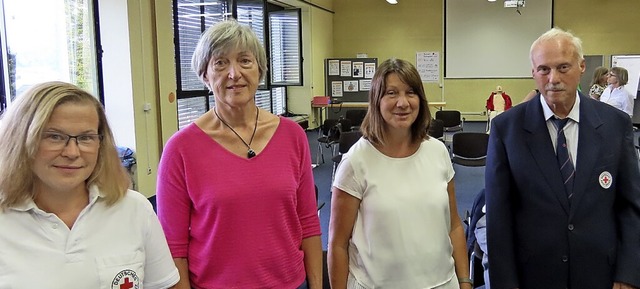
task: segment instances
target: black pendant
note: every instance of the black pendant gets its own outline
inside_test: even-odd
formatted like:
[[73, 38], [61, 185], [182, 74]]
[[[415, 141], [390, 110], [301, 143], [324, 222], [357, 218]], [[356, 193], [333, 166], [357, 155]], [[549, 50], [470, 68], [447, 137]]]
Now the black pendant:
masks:
[[250, 148], [249, 148], [248, 152], [247, 156], [248, 154], [248, 159], [250, 159], [256, 156], [256, 154], [254, 150]]

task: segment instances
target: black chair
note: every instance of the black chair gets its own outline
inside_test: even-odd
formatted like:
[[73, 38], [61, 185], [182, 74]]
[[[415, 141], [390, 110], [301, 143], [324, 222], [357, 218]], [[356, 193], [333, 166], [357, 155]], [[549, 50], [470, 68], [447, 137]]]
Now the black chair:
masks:
[[428, 135], [439, 140], [444, 141], [444, 123], [442, 120], [438, 119], [432, 119], [431, 123], [427, 131]]
[[[321, 134], [317, 139], [318, 143], [318, 150], [316, 158], [316, 164], [324, 163], [323, 146], [326, 146], [327, 148], [331, 148], [335, 142], [335, 141], [329, 138], [329, 134], [330, 130], [338, 124], [338, 119], [325, 119], [319, 130]], [[332, 156], [335, 154], [332, 148]]]
[[435, 114], [435, 119], [443, 120], [444, 132], [457, 132], [463, 130], [464, 120], [461, 116], [460, 111], [452, 110], [438, 110]]
[[360, 109], [354, 109], [352, 110], [347, 110], [345, 114], [345, 118], [351, 120], [352, 124], [351, 130], [358, 130], [367, 112], [366, 110]]
[[338, 154], [332, 157], [333, 165], [332, 177], [331, 180], [333, 181], [338, 164], [342, 161], [342, 155], [348, 152], [351, 147], [359, 140], [362, 135], [361, 131], [351, 131], [349, 132], [343, 132], [340, 137], [338, 144]]
[[471, 212], [467, 211], [466, 214], [467, 215], [464, 222], [467, 226], [465, 234], [467, 241], [467, 252], [470, 262], [470, 278], [473, 280], [474, 284], [473, 288], [477, 288], [485, 284], [484, 275], [484, 268], [482, 265], [482, 260], [484, 253], [478, 244], [475, 232], [476, 226], [478, 222], [485, 214], [483, 208], [485, 205], [485, 189], [483, 189], [477, 193], [475, 197], [471, 208]]
[[461, 132], [453, 135], [452, 142], [452, 162], [459, 165], [475, 167], [480, 166], [485, 166], [487, 153], [489, 135], [485, 133], [469, 132]]

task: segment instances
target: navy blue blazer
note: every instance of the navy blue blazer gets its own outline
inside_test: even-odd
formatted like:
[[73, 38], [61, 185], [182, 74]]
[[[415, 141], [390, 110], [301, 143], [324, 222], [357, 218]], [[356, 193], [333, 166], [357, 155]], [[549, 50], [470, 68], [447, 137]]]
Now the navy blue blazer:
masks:
[[[576, 171], [572, 201], [570, 205], [565, 192], [562, 179], [538, 95], [528, 102], [518, 105], [498, 116], [493, 120], [489, 143], [485, 178], [486, 192], [488, 249], [492, 289], [517, 288], [566, 289], [612, 288], [613, 282], [623, 282], [640, 288], [640, 175], [637, 156], [634, 149], [632, 124], [628, 115], [608, 105], [581, 95]], [[607, 171], [612, 177], [609, 188], [600, 181]]]

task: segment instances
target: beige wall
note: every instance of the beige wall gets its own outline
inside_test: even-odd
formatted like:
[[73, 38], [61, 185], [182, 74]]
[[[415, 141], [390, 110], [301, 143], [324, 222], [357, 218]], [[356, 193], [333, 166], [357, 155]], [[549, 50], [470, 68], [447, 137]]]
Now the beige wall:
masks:
[[[443, 0], [400, 0], [398, 5], [390, 6], [383, 0], [309, 0], [305, 1], [326, 8], [329, 12], [297, 0], [286, 0], [289, 4], [303, 8], [303, 48], [305, 81], [304, 86], [289, 88], [289, 110], [296, 113], [312, 113], [309, 103], [313, 95], [324, 95], [324, 59], [332, 57], [355, 57], [357, 53], [366, 53], [381, 60], [391, 57], [404, 58], [415, 62], [415, 51], [442, 51]], [[155, 194], [156, 171], [163, 143], [177, 130], [176, 105], [168, 100], [176, 88], [171, 8], [171, 1], [135, 0], [118, 0], [112, 5], [111, 24], [128, 30], [128, 35], [123, 33], [102, 41], [113, 44], [128, 41], [128, 45], [117, 46], [120, 52], [105, 51], [105, 57], [110, 53], [119, 53], [117, 60], [124, 64], [104, 71], [106, 92], [106, 98], [130, 103], [134, 109], [124, 115], [135, 129], [135, 146], [138, 159], [138, 172], [137, 179], [139, 190], [148, 196]], [[602, 54], [608, 57], [612, 54], [640, 54], [640, 21], [636, 14], [640, 9], [640, 0], [555, 0], [554, 23], [561, 28], [570, 29], [584, 40], [585, 54]], [[447, 100], [447, 108], [468, 112], [483, 112], [486, 98], [496, 85], [502, 85], [517, 104], [534, 86], [533, 79], [452, 79], [443, 81], [443, 89], [437, 84], [424, 84], [430, 101]], [[108, 75], [130, 75], [127, 81], [117, 80], [107, 81]], [[485, 120], [482, 116], [468, 116], [467, 120]], [[145, 103], [151, 104], [151, 111], [146, 112], [142, 109]], [[310, 126], [317, 127], [312, 114]], [[121, 117], [116, 113], [110, 116], [112, 120]], [[129, 21], [124, 26], [118, 21]], [[103, 25], [102, 30], [110, 28]]]
[[[334, 0], [334, 57], [353, 57], [358, 53], [365, 52], [381, 61], [390, 57], [404, 58], [415, 63], [415, 51], [439, 51], [442, 57], [443, 37], [443, 0], [399, 0], [399, 4], [391, 6], [382, 0]], [[640, 18], [636, 15], [640, 8], [640, 1], [634, 0], [607, 1], [597, 0], [555, 0], [554, 5], [554, 25], [574, 32], [584, 40], [585, 55], [596, 55], [627, 54], [640, 54]], [[486, 99], [497, 85], [501, 85], [517, 104], [535, 85], [534, 81], [530, 79], [444, 79], [442, 90], [435, 84], [424, 84], [430, 101], [446, 100], [448, 109], [455, 109], [464, 112], [483, 112]], [[485, 116], [467, 116], [467, 120], [486, 120]], [[363, 25], [353, 25], [357, 22]]]

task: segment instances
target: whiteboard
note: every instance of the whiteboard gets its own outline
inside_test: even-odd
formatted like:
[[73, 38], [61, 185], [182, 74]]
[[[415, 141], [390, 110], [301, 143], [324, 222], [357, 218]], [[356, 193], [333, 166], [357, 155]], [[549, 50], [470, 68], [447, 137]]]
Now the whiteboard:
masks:
[[530, 46], [539, 36], [552, 27], [553, 0], [527, 0], [525, 7], [519, 8], [520, 14], [513, 8], [504, 8], [504, 1], [489, 2], [485, 0], [446, 0], [444, 10], [445, 15], [444, 36], [444, 77], [449, 78], [531, 78], [532, 72], [529, 54]]
[[611, 62], [613, 67], [620, 67], [625, 68], [628, 72], [628, 82], [625, 86], [625, 88], [629, 94], [634, 96], [634, 100], [636, 98], [638, 90], [640, 79], [640, 55], [613, 55]]

